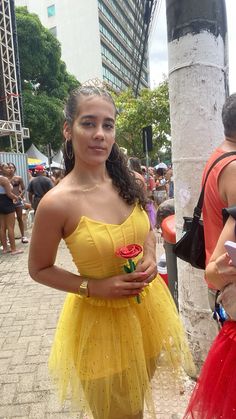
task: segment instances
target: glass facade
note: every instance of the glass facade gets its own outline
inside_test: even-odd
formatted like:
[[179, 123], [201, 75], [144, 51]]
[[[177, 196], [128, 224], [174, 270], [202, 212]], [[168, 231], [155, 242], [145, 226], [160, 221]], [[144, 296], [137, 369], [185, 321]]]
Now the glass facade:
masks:
[[98, 0], [99, 16], [99, 23], [101, 42], [103, 73], [103, 78], [117, 90], [123, 89], [127, 87], [134, 87], [140, 75], [140, 68], [142, 63], [142, 68], [140, 82], [140, 87], [148, 87], [149, 79], [147, 52], [147, 46], [144, 52], [143, 34], [144, 6], [144, 1], [132, 0], [126, 1], [120, 0]]

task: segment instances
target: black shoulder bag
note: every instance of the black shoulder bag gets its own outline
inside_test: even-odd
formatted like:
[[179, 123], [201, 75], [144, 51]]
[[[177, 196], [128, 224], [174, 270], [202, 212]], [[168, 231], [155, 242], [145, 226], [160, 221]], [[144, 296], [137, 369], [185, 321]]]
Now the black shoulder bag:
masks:
[[214, 166], [221, 160], [236, 154], [236, 152], [229, 152], [222, 155], [215, 160], [210, 167], [207, 173], [196, 207], [194, 208], [193, 217], [184, 217], [184, 222], [183, 229], [184, 235], [180, 239], [174, 246], [174, 251], [175, 255], [186, 262], [190, 263], [194, 267], [200, 269], [205, 269], [205, 261], [206, 257], [205, 250], [205, 242], [204, 235], [203, 222], [201, 219], [202, 208], [204, 199], [204, 193], [207, 180], [210, 173]]

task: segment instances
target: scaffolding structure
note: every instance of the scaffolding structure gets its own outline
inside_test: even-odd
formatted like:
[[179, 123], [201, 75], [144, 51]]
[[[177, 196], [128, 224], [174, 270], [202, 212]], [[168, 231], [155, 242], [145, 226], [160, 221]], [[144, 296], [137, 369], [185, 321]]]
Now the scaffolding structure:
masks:
[[14, 5], [14, 0], [1, 0], [0, 3], [0, 137], [9, 136], [11, 148], [12, 151], [24, 153], [24, 138], [29, 138], [29, 129], [22, 127], [22, 119], [20, 102], [19, 81], [19, 75], [17, 75], [16, 56], [17, 58], [16, 45], [16, 39], [14, 40], [14, 28], [15, 24]]

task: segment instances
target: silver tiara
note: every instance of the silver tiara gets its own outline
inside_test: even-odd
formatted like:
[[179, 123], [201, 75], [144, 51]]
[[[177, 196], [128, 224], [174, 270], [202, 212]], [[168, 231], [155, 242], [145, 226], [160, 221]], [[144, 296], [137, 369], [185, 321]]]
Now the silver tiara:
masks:
[[87, 87], [94, 87], [100, 89], [106, 90], [110, 92], [112, 92], [110, 91], [116, 92], [116, 88], [115, 90], [107, 81], [99, 79], [100, 78], [94, 78], [86, 81], [81, 84], [80, 88]]
[[106, 88], [107, 84], [102, 80], [98, 78], [92, 78], [94, 79], [90, 79], [82, 83], [81, 86], [82, 87], [93, 86], [91, 87], [104, 88], [102, 89]]

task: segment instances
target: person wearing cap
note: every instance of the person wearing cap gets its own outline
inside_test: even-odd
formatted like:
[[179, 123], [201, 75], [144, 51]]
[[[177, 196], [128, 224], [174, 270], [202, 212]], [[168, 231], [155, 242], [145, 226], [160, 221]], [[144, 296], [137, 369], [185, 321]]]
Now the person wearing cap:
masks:
[[29, 184], [27, 190], [29, 195], [29, 199], [32, 206], [34, 210], [35, 213], [36, 211], [39, 203], [42, 198], [49, 190], [53, 188], [53, 182], [49, 178], [45, 176], [45, 170], [43, 166], [39, 165], [35, 167], [35, 169], [36, 177], [32, 178], [32, 179]]

